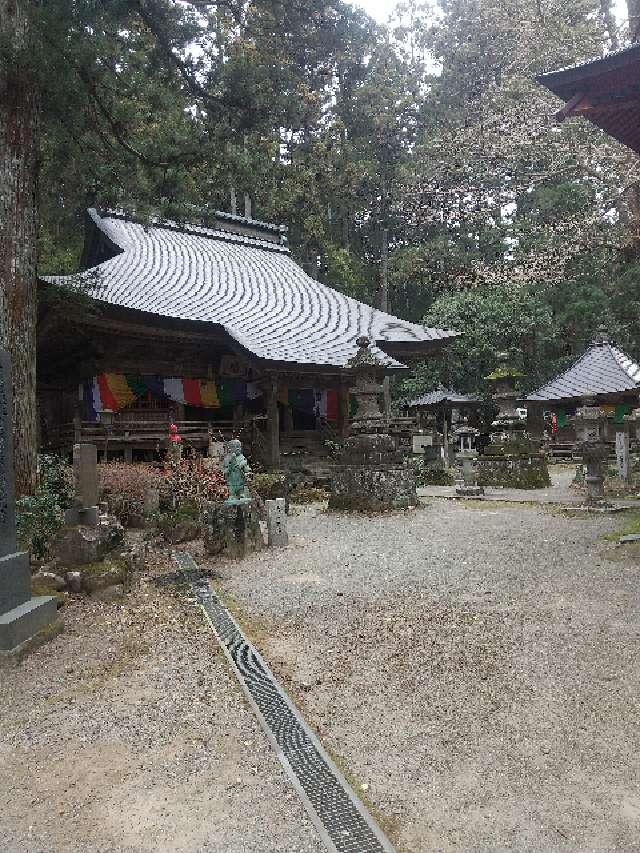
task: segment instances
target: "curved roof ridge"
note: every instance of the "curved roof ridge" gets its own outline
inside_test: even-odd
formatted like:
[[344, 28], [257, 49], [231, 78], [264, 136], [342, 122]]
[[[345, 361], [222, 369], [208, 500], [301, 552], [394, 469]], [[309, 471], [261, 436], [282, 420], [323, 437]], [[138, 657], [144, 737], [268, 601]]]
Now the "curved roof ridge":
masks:
[[[148, 224], [129, 219], [123, 214], [103, 217], [95, 210], [90, 210], [90, 221], [122, 252], [72, 278], [100, 275], [101, 290], [95, 298], [112, 305], [165, 317], [218, 324], [254, 356], [272, 361], [344, 368], [357, 350], [356, 339], [363, 335], [369, 337], [383, 364], [394, 369], [406, 367], [382, 348], [387, 346], [397, 355], [405, 347], [428, 352], [447, 339], [457, 336], [458, 332], [421, 326], [381, 311], [344, 294], [309, 276], [281, 245], [251, 237], [196, 226], [186, 229], [173, 223]], [[69, 276], [49, 276], [44, 281], [65, 281]]]

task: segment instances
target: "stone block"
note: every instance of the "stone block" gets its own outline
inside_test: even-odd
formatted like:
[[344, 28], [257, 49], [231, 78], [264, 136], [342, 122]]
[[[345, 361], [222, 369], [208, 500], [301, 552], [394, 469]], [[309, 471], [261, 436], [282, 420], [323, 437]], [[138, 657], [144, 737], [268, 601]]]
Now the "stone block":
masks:
[[264, 540], [260, 526], [257, 506], [255, 500], [244, 500], [233, 503], [209, 504], [203, 513], [204, 527], [204, 543], [207, 553], [214, 555], [222, 555], [235, 558], [241, 558], [254, 551], [264, 548]]
[[53, 546], [54, 554], [61, 564], [70, 567], [79, 566], [100, 561], [114, 549], [120, 547], [124, 539], [124, 530], [114, 517], [102, 517], [97, 527], [90, 527], [81, 525], [65, 527], [58, 536]]
[[266, 500], [265, 505], [267, 521], [268, 542], [269, 546], [278, 547], [285, 547], [288, 543], [287, 519], [286, 510], [286, 502], [282, 497], [274, 500]]
[[55, 598], [46, 596], [32, 598], [8, 611], [0, 614], [0, 653], [5, 653], [14, 650], [48, 625], [54, 622], [57, 616], [57, 602]]
[[73, 462], [76, 500], [81, 507], [95, 507], [98, 503], [98, 482], [97, 459], [97, 446], [87, 443], [74, 444], [73, 451]]
[[29, 556], [26, 552], [6, 555], [0, 558], [0, 614], [11, 610], [29, 600], [31, 596], [31, 573]]

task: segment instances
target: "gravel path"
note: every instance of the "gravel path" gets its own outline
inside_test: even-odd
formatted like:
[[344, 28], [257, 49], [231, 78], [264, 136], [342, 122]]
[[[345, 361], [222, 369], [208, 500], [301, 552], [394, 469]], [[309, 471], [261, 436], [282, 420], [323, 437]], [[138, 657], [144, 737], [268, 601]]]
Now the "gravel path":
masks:
[[[146, 583], [123, 604], [76, 600], [63, 610], [67, 631], [25, 659], [19, 667], [1, 669], [0, 714], [2, 738], [0, 745], [0, 850], [5, 853], [197, 853], [216, 851], [227, 853], [319, 853], [323, 849], [301, 805], [257, 723], [199, 611], [172, 590]], [[173, 570], [166, 557], [154, 566], [157, 573]]]
[[436, 501], [413, 512], [370, 519], [324, 513], [318, 506], [290, 518], [291, 545], [283, 551], [270, 550], [222, 568], [221, 591], [236, 604], [270, 664], [383, 823], [401, 851], [453, 850], [584, 851], [640, 850], [640, 668], [637, 651], [640, 632], [637, 561], [613, 559], [613, 548], [600, 538], [621, 521], [610, 517], [570, 519], [541, 508], [492, 504], [476, 505]]

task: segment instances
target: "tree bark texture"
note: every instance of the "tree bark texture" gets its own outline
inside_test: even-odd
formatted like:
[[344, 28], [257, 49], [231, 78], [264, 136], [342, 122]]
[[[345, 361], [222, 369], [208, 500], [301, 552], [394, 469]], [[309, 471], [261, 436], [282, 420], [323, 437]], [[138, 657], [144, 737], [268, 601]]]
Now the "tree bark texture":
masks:
[[36, 85], [27, 61], [28, 17], [27, 0], [0, 0], [0, 43], [8, 49], [0, 54], [0, 342], [10, 353], [13, 371], [14, 441], [14, 459], [17, 496], [33, 493], [35, 487], [37, 460], [36, 346], [37, 305], [36, 272], [38, 133], [39, 104]]
[[627, 6], [629, 22], [629, 31], [630, 39], [635, 42], [640, 41], [640, 0], [627, 0]]

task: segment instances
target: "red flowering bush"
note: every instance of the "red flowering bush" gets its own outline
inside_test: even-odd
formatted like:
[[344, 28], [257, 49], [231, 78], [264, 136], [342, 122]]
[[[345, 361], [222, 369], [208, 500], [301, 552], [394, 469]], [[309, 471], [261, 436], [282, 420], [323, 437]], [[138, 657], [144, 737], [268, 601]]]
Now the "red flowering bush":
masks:
[[158, 490], [161, 503], [167, 499], [168, 491], [166, 477], [164, 470], [150, 465], [115, 462], [99, 463], [99, 479], [102, 497], [107, 503], [110, 511], [126, 526], [131, 516], [143, 516], [145, 493], [152, 488]]
[[200, 510], [204, 503], [220, 502], [226, 499], [228, 492], [223, 474], [219, 469], [212, 467], [208, 459], [198, 456], [181, 458], [180, 463], [168, 462], [166, 469], [166, 485], [170, 502], [174, 505], [192, 504]]
[[160, 500], [160, 509], [175, 509], [189, 506], [198, 512], [204, 503], [223, 501], [228, 493], [222, 472], [209, 466], [208, 461], [200, 456], [182, 458], [179, 462], [168, 462], [164, 467], [141, 464], [133, 464], [118, 462], [101, 463], [98, 467], [102, 495], [112, 512], [125, 526], [133, 516], [139, 517], [143, 515], [145, 493], [152, 488], [158, 491]]

